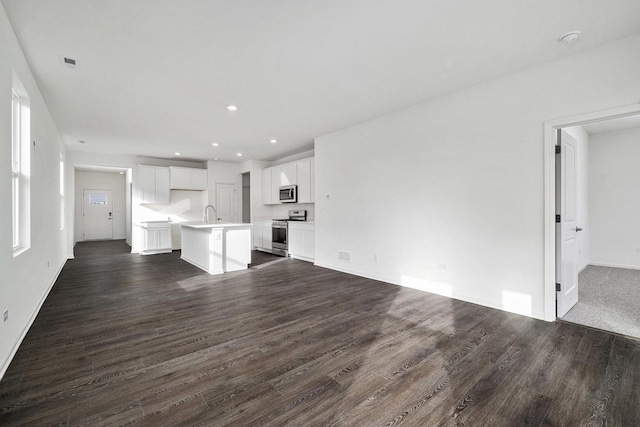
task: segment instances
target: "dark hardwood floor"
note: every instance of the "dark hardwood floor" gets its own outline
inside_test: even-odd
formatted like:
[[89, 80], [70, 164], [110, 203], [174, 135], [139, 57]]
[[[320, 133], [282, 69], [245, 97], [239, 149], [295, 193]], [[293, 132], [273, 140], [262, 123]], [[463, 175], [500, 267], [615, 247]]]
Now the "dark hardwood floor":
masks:
[[75, 260], [69, 260], [0, 385], [0, 425], [148, 425], [397, 426], [465, 425], [470, 426], [513, 426], [640, 425], [640, 344], [633, 340], [565, 323], [549, 323], [329, 270], [291, 259], [224, 277], [213, 277], [179, 259], [179, 252], [143, 257], [130, 254], [123, 242], [78, 243]]
[[284, 258], [279, 256], [257, 250], [251, 250], [251, 262], [249, 266], [250, 268], [265, 264], [274, 261], [281, 260]]

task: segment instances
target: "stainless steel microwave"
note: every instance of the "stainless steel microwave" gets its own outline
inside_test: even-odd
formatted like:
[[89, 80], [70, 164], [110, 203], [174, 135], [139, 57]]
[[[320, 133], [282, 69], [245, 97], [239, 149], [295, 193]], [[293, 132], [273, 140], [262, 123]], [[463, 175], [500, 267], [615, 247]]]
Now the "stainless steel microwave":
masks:
[[279, 188], [279, 201], [282, 203], [297, 203], [297, 185], [289, 185], [287, 186], [283, 186]]

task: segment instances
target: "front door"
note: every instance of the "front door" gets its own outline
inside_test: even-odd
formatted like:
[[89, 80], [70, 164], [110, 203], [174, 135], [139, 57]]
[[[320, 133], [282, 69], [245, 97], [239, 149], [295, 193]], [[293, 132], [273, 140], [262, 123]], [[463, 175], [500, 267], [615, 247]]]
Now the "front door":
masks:
[[216, 184], [216, 190], [217, 212], [218, 220], [224, 222], [237, 222], [236, 211], [237, 204], [236, 199], [236, 184], [220, 184]]
[[555, 165], [560, 169], [556, 176], [559, 178], [557, 200], [559, 207], [560, 222], [556, 224], [556, 282], [560, 284], [560, 291], [557, 291], [557, 316], [562, 318], [578, 301], [578, 284], [577, 245], [576, 234], [581, 230], [577, 223], [576, 178], [576, 154], [577, 140], [563, 130], [560, 134], [560, 141], [561, 151]]
[[112, 190], [85, 190], [83, 194], [83, 219], [82, 224], [83, 240], [104, 240], [113, 238], [113, 229]]

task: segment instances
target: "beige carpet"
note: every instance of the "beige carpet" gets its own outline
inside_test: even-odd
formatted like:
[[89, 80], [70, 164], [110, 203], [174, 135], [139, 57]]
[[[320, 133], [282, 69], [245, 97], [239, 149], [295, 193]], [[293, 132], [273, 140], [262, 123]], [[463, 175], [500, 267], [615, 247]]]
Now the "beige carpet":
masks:
[[640, 270], [636, 270], [595, 266], [589, 265], [579, 274], [579, 301], [562, 319], [566, 321], [585, 325], [634, 337], [640, 339]]

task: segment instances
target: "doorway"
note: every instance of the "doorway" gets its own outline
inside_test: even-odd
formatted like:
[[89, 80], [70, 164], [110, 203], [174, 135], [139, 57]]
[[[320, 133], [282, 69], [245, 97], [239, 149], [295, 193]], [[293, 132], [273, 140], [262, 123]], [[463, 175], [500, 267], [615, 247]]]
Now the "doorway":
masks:
[[74, 242], [89, 240], [124, 239], [129, 243], [131, 234], [131, 168], [126, 168], [78, 165], [74, 165], [74, 176], [73, 180], [74, 194]]
[[[640, 338], [640, 327], [634, 327], [637, 323], [637, 305], [640, 300], [640, 248], [640, 230], [624, 217], [630, 215], [635, 219], [640, 212], [640, 194], [635, 188], [640, 176], [640, 144], [634, 142], [640, 140], [640, 108], [636, 105], [545, 123], [545, 320], [559, 319]], [[625, 144], [636, 151], [618, 152], [616, 147]], [[552, 206], [554, 215], [548, 214]]]
[[251, 223], [251, 201], [250, 178], [250, 172], [242, 173], [242, 223]]
[[83, 194], [82, 236], [84, 241], [89, 240], [102, 240], [113, 239], [113, 195], [111, 190], [90, 190], [84, 189]]
[[220, 183], [216, 183], [216, 202], [217, 220], [224, 222], [237, 222], [236, 184]]

